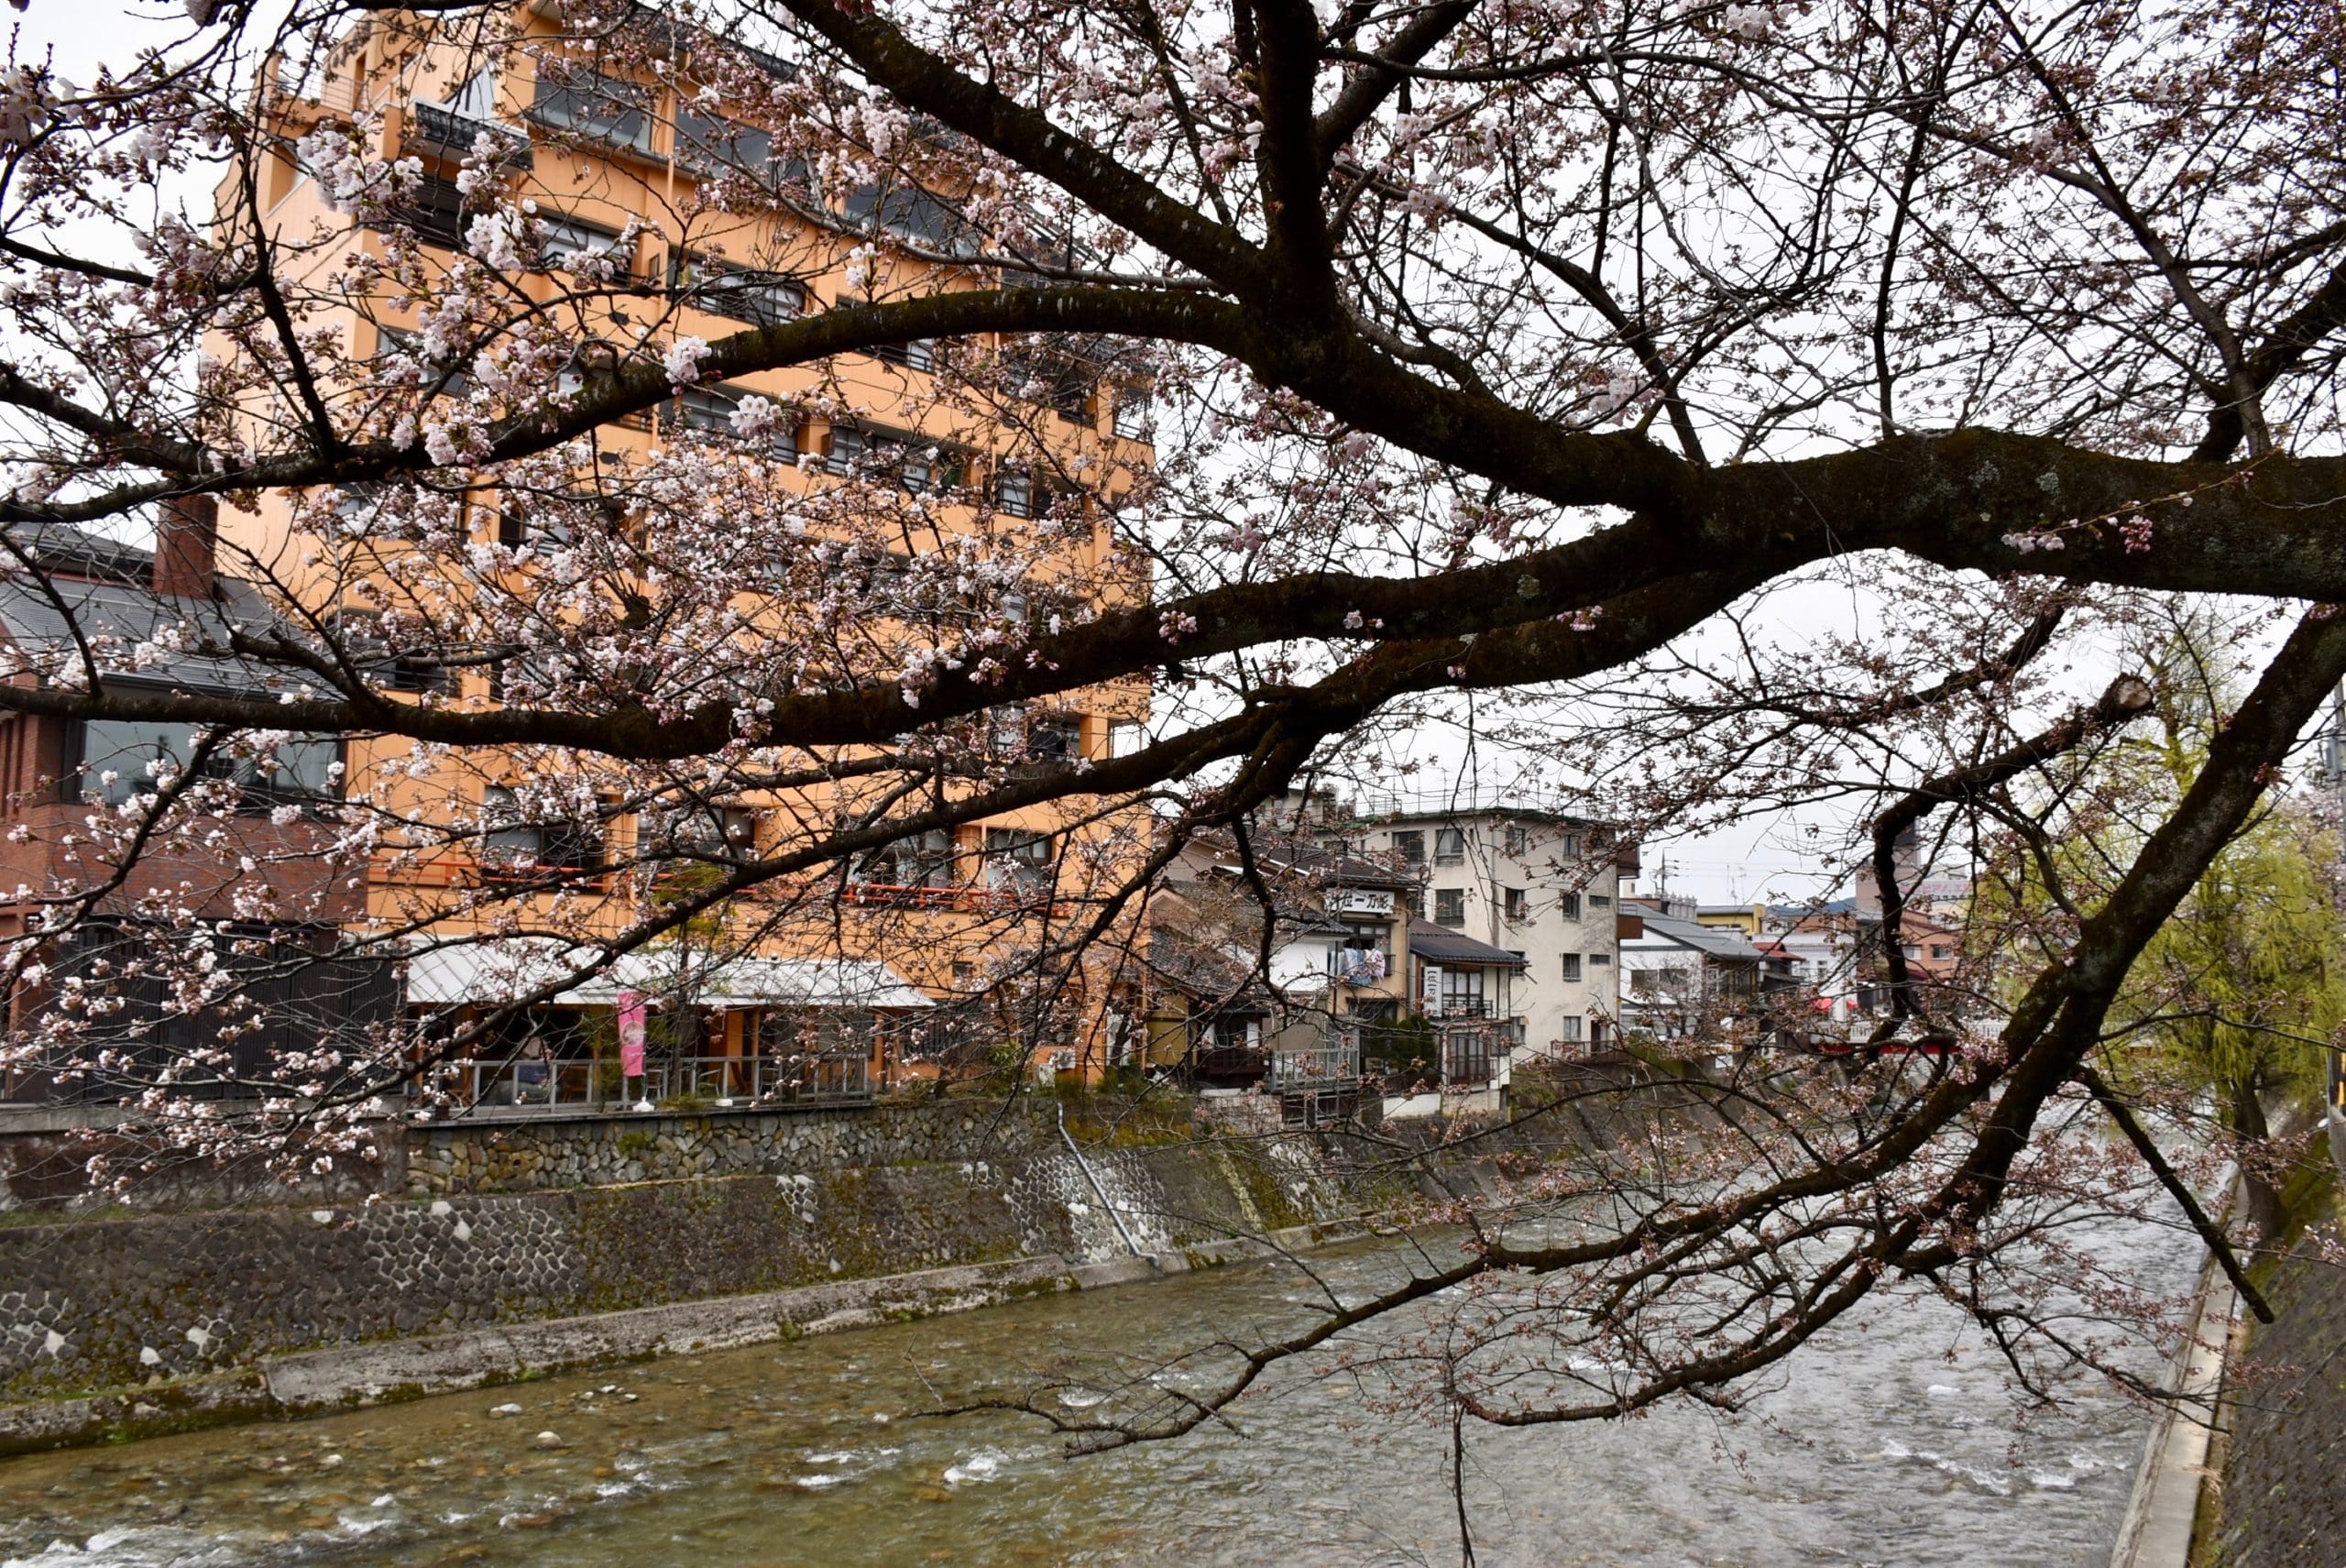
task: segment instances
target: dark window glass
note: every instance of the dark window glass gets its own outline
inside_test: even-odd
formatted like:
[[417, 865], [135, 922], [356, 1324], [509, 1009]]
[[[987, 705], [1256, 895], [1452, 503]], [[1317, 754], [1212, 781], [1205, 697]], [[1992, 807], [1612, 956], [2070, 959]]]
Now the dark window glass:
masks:
[[757, 325], [779, 325], [795, 320], [805, 313], [807, 295], [802, 284], [784, 274], [732, 266], [701, 258], [686, 257], [676, 262], [671, 286], [699, 307], [714, 314]]
[[725, 167], [739, 170], [770, 188], [785, 185], [804, 190], [809, 186], [810, 171], [803, 158], [774, 158], [770, 132], [684, 104], [679, 107], [676, 125], [676, 159], [680, 165], [702, 173], [712, 173]]
[[1437, 889], [1434, 894], [1434, 923], [1457, 927], [1464, 923], [1464, 891], [1461, 889]]
[[[689, 387], [682, 390], [670, 407], [673, 420], [680, 428], [727, 436], [736, 434], [733, 419], [743, 400], [755, 394], [752, 389], [733, 384]], [[777, 413], [775, 426], [762, 439], [771, 452], [779, 458], [795, 459], [798, 450], [794, 417], [785, 411]]]
[[648, 109], [649, 95], [641, 88], [582, 69], [547, 60], [540, 65], [530, 117], [546, 126], [649, 154], [652, 150], [652, 117]]
[[850, 194], [846, 204], [847, 216], [930, 249], [966, 254], [975, 251], [975, 236], [967, 225], [937, 197], [909, 186], [864, 186]]
[[444, 396], [461, 399], [468, 395], [472, 383], [463, 368], [435, 365], [425, 358], [420, 335], [396, 327], [378, 327], [379, 350], [384, 354], [401, 353], [415, 360], [423, 371], [422, 387], [433, 396]]
[[833, 427], [826, 460], [827, 470], [835, 476], [872, 477], [893, 477], [904, 489], [915, 493], [957, 487], [964, 481], [965, 468], [961, 456], [951, 450], [908, 436], [841, 425]]
[[452, 250], [463, 250], [466, 225], [464, 196], [453, 181], [433, 173], [425, 173], [419, 188], [412, 195], [392, 206], [387, 216], [375, 226], [409, 229], [424, 244]]
[[886, 362], [923, 371], [932, 371], [935, 366], [935, 346], [933, 341], [921, 339], [904, 343], [887, 344], [875, 346], [872, 351], [875, 357]]
[[[180, 771], [195, 751], [186, 725], [93, 719], [79, 727], [77, 766], [82, 770], [78, 788], [68, 787], [71, 797], [92, 794], [116, 806], [158, 788], [157, 770]], [[331, 798], [336, 794], [335, 764], [341, 761], [341, 744], [332, 738], [306, 737], [287, 740], [269, 753], [246, 756], [214, 755], [207, 761], [207, 776], [236, 782], [242, 791], [240, 806], [258, 812], [278, 805]]]
[[623, 270], [629, 258], [619, 254], [621, 236], [618, 232], [574, 217], [553, 215], [541, 218], [542, 253], [546, 268], [571, 270], [580, 258], [608, 255], [614, 257]]
[[513, 788], [491, 785], [484, 791], [482, 857], [485, 863], [506, 867], [575, 870], [592, 870], [603, 865], [605, 848], [601, 822], [581, 823], [567, 818], [546, 822], [528, 821]]
[[1028, 887], [1039, 884], [1047, 876], [1051, 861], [1051, 842], [1048, 835], [1015, 828], [988, 828], [985, 833], [985, 852], [988, 883], [995, 887]]

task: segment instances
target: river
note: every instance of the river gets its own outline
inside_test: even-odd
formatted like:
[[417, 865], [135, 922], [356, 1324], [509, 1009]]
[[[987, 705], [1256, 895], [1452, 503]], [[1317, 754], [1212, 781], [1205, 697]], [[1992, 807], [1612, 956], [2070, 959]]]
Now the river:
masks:
[[[1275, 1374], [1220, 1425], [1175, 1442], [1072, 1460], [1031, 1417], [919, 1417], [939, 1402], [1073, 1373], [1103, 1383], [1156, 1347], [1299, 1321], [1305, 1287], [1294, 1273], [1267, 1265], [526, 1384], [291, 1423], [225, 1430], [0, 1463], [0, 1562], [11, 1568], [233, 1568], [242, 1564], [534, 1565], [616, 1568], [1112, 1563], [1331, 1565], [1453, 1563], [1460, 1560], [1447, 1476], [1447, 1429], [1373, 1414], [1355, 1385], [1296, 1368]], [[1470, 1434], [1466, 1485], [1483, 1564], [1876, 1565], [2052, 1568], [2107, 1563], [2148, 1418], [2099, 1382], [2079, 1379], [2060, 1407], [2021, 1421], [1990, 1352], [1941, 1305], [1902, 1303], [1807, 1349], [1746, 1419], [1674, 1409], [1626, 1423]], [[2190, 1266], [2188, 1242], [2138, 1230], [2119, 1260], [2180, 1275]], [[1394, 1266], [1390, 1250], [1361, 1246], [1317, 1260], [1342, 1288]]]

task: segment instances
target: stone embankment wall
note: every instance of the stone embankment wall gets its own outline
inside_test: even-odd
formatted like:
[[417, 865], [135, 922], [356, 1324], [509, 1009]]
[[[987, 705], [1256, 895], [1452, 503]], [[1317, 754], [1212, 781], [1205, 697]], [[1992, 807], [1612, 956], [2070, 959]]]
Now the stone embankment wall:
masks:
[[1356, 1206], [1316, 1139], [1218, 1138], [1068, 1151], [1047, 1106], [948, 1104], [773, 1116], [621, 1118], [411, 1130], [397, 1196], [202, 1211], [13, 1219], [0, 1228], [0, 1401], [145, 1388], [239, 1372], [286, 1353], [1024, 1257], [1099, 1260], [1343, 1218]]
[[2198, 1568], [2299, 1568], [2346, 1562], [2346, 1272], [2323, 1257], [2319, 1240], [2308, 1235], [2277, 1266], [2263, 1285], [2277, 1321], [2253, 1330], [2244, 1365], [2231, 1380], [2225, 1408], [2228, 1450], [2221, 1471], [2201, 1500], [2204, 1541], [2194, 1561]]
[[595, 1184], [856, 1168], [1025, 1155], [1043, 1147], [1060, 1149], [1049, 1106], [998, 1102], [884, 1107], [838, 1113], [771, 1112], [688, 1116], [588, 1116], [428, 1124], [408, 1130], [400, 1175], [405, 1196], [445, 1197], [462, 1193], [544, 1190]]

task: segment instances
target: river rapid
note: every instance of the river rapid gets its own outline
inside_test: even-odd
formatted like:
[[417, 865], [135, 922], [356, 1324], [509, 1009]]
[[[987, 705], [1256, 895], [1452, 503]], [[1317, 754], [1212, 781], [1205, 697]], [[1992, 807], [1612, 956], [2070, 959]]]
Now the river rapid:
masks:
[[[1354, 1381], [1280, 1368], [1219, 1424], [1177, 1441], [1075, 1460], [1030, 1416], [921, 1417], [924, 1409], [1069, 1376], [1104, 1387], [1153, 1363], [1152, 1349], [1297, 1324], [1310, 1286], [1285, 1266], [1261, 1266], [465, 1394], [323, 1418], [0, 1462], [0, 1563], [10, 1568], [217, 1568], [290, 1563], [605, 1568], [1097, 1563], [1375, 1565], [1459, 1563], [1446, 1426], [1376, 1414]], [[1481, 1564], [1716, 1568], [1807, 1563], [2035, 1568], [2106, 1563], [2144, 1441], [2148, 1415], [2096, 1380], [2078, 1379], [2059, 1408], [2020, 1420], [1993, 1353], [1941, 1304], [1902, 1301], [1806, 1348], [1745, 1419], [1673, 1408], [1630, 1422], [1468, 1434], [1466, 1488]], [[2112, 1245], [2110, 1262], [2181, 1280], [2197, 1248], [2174, 1234], [2138, 1228]], [[1356, 1289], [1399, 1265], [1388, 1245], [1355, 1247], [1312, 1260], [1339, 1289]]]

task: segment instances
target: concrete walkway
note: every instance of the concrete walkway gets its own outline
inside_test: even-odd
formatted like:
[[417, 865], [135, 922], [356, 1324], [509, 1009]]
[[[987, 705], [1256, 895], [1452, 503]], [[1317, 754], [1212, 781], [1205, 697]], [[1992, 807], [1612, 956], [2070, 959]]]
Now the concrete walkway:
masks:
[[2237, 1308], [2234, 1289], [2211, 1260], [2206, 1270], [2189, 1339], [2169, 1382], [2175, 1398], [2162, 1406], [2154, 1422], [2112, 1557], [2112, 1568], [2187, 1568], [2212, 1432], [2209, 1423], [2221, 1386], [2223, 1349], [2230, 1340]]

